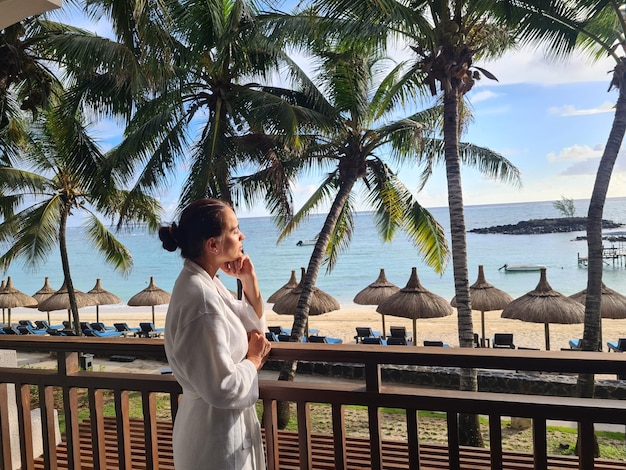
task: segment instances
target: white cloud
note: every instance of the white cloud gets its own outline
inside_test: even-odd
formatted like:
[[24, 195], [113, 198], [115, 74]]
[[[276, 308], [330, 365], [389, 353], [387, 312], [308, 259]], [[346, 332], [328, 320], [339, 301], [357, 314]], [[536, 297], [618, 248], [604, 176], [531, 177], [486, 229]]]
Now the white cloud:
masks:
[[573, 105], [567, 105], [560, 107], [551, 107], [548, 112], [553, 115], [564, 116], [572, 116], [589, 115], [605, 113], [613, 113], [615, 104], [609, 101], [605, 101], [597, 107], [589, 109], [578, 109]]
[[529, 83], [551, 84], [596, 81], [604, 81], [608, 83], [610, 79], [610, 73], [615, 65], [614, 59], [606, 58], [594, 63], [580, 52], [576, 52], [567, 60], [554, 61], [546, 58], [543, 52], [527, 47], [520, 50], [507, 53], [501, 58], [493, 61], [476, 64], [488, 70], [496, 76], [500, 84]]
[[585, 145], [574, 145], [562, 149], [558, 155], [553, 152], [549, 153], [547, 156], [548, 161], [553, 163], [556, 162], [578, 162], [598, 158], [602, 155], [602, 149], [597, 147], [595, 148]]
[[[581, 175], [596, 175], [602, 154], [602, 149], [594, 152], [598, 155], [585, 160], [575, 162], [560, 174], [564, 176]], [[626, 173], [626, 156], [623, 151], [620, 151], [612, 172], [612, 178], [615, 182], [617, 175]], [[623, 195], [623, 185], [622, 187], [622, 197]]]
[[477, 103], [482, 101], [491, 100], [501, 95], [490, 90], [483, 90], [475, 93], [471, 95], [471, 102], [473, 103]]

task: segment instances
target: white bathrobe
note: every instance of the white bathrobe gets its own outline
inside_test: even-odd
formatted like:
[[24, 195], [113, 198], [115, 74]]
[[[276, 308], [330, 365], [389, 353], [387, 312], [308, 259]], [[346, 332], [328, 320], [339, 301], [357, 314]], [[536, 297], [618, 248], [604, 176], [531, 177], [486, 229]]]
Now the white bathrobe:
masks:
[[212, 279], [205, 270], [187, 259], [173, 289], [166, 319], [165, 348], [169, 364], [175, 377], [183, 388], [183, 396], [175, 421], [173, 436], [174, 462], [176, 470], [244, 470], [258, 470], [266, 468], [260, 428], [254, 405], [258, 398], [258, 375], [254, 364], [246, 359], [248, 342], [247, 331], [265, 331], [265, 318], [259, 319], [247, 300], [237, 301], [218, 278]]

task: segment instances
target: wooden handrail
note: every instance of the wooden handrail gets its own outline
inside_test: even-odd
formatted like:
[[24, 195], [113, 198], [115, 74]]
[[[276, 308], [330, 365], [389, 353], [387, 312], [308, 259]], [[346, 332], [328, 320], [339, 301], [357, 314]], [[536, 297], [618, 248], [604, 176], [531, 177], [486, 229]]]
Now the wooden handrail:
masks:
[[[264, 407], [264, 421], [268, 469], [278, 469], [279, 452], [276, 410], [278, 401], [295, 402], [300, 436], [300, 468], [310, 468], [312, 460], [309, 409], [311, 403], [326, 403], [331, 406], [334, 440], [335, 468], [346, 468], [345, 431], [343, 424], [343, 407], [349, 405], [367, 406], [370, 432], [369, 445], [372, 469], [383, 469], [382, 441], [378, 414], [381, 407], [406, 409], [407, 435], [412, 436], [408, 446], [407, 468], [419, 468], [419, 454], [417, 442], [417, 410], [443, 411], [448, 415], [450, 468], [460, 468], [457, 418], [462, 412], [489, 416], [491, 443], [491, 468], [502, 468], [501, 423], [503, 415], [533, 418], [535, 446], [535, 469], [547, 468], [546, 421], [554, 419], [576, 421], [581, 425], [581, 454], [579, 469], [593, 465], [593, 423], [626, 424], [626, 401], [447, 390], [383, 383], [380, 372], [382, 365], [422, 366], [626, 375], [626, 355], [596, 352], [469, 349], [392, 346], [305, 344], [274, 344], [270, 359], [365, 365], [364, 380], [355, 384], [320, 379], [316, 382], [297, 382], [260, 381], [260, 392]], [[0, 429], [2, 433], [0, 460], [3, 468], [11, 468], [11, 453], [7, 429], [8, 415], [6, 384], [14, 384], [16, 389], [22, 468], [33, 468], [30, 395], [32, 386], [37, 387], [42, 415], [44, 461], [48, 468], [57, 468], [53, 434], [53, 388], [62, 389], [68, 448], [67, 469], [81, 468], [77, 390], [88, 390], [94, 468], [104, 468], [105, 454], [103, 403], [103, 391], [110, 391], [114, 397], [118, 447], [117, 468], [132, 468], [130, 445], [129, 391], [142, 394], [146, 469], [159, 468], [155, 393], [167, 393], [174, 418], [182, 390], [172, 375], [85, 371], [78, 369], [78, 352], [87, 352], [106, 356], [126, 354], [149, 358], [164, 358], [163, 339], [31, 337], [0, 336], [0, 349], [54, 352], [57, 357], [57, 370], [0, 367]]]

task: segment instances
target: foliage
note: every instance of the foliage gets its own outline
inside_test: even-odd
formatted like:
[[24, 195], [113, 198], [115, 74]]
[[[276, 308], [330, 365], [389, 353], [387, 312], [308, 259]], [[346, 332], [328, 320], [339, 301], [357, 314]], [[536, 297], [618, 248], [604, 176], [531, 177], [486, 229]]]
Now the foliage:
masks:
[[563, 217], [572, 218], [575, 214], [575, 209], [574, 200], [571, 198], [567, 198], [563, 195], [561, 200], [553, 202], [553, 206], [561, 213]]
[[134, 223], [146, 224], [153, 231], [158, 227], [160, 206], [156, 200], [140, 194], [129, 195], [127, 191], [113, 184], [102, 171], [105, 157], [89, 134], [85, 118], [81, 112], [68, 107], [66, 102], [60, 100], [56, 105], [42, 112], [41, 118], [31, 123], [28, 143], [11, 165], [0, 166], [0, 210], [3, 220], [0, 224], [0, 244], [4, 248], [0, 260], [0, 266], [5, 272], [18, 256], [28, 264], [35, 267], [45, 260], [52, 249], [59, 246], [65, 283], [69, 293], [75, 325], [78, 333], [79, 320], [65, 239], [68, 219], [73, 215], [82, 214], [89, 241], [95, 249], [102, 253], [106, 261], [122, 272], [128, 272], [132, 266], [132, 258], [129, 252], [116, 238], [101, 218], [108, 218], [111, 223], [119, 212], [122, 200], [129, 206]]

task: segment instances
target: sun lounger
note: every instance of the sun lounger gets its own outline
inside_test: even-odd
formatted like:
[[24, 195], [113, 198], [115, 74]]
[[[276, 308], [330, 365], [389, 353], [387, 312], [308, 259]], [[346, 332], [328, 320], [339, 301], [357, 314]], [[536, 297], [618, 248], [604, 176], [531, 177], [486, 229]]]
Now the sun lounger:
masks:
[[448, 347], [450, 346], [446, 343], [443, 343], [443, 341], [431, 340], [424, 340], [423, 343], [424, 346], [431, 347]]
[[270, 331], [266, 332], [265, 333], [266, 339], [271, 342], [277, 342], [279, 341], [278, 337], [279, 336], [274, 333]]
[[368, 337], [363, 337], [361, 341], [362, 344], [375, 344], [382, 345], [387, 344], [387, 341], [382, 338], [379, 335], [378, 337], [372, 336], [366, 336]]
[[90, 324], [92, 329], [102, 332], [111, 331], [117, 331], [116, 327], [112, 326], [107, 326], [102, 322], [95, 322]]
[[387, 345], [412, 345], [412, 342], [408, 341], [406, 338], [390, 336], [386, 339]]
[[570, 349], [576, 350], [580, 350], [582, 346], [582, 339], [570, 339], [569, 342]]
[[291, 330], [290, 329], [286, 329], [281, 326], [268, 326], [268, 330], [276, 335], [287, 334], [288, 336], [291, 332]]
[[87, 329], [83, 329], [83, 333], [87, 336], [98, 337], [119, 337], [123, 336], [123, 333], [117, 331], [113, 331], [101, 332], [97, 330], [86, 328]]
[[153, 323], [149, 322], [142, 322], [138, 325], [141, 329], [140, 335], [144, 337], [160, 337], [166, 329], [162, 328], [156, 328]]
[[412, 341], [413, 338], [407, 333], [406, 327], [402, 326], [391, 326], [390, 329], [390, 336], [387, 336], [389, 340], [389, 337], [400, 338], [404, 338], [407, 342]]
[[35, 334], [38, 335], [46, 335], [48, 331], [44, 330], [34, 329], [28, 325], [21, 324], [16, 327], [21, 335]]
[[338, 344], [342, 343], [342, 340], [339, 338], [333, 338], [325, 336], [310, 335], [307, 342], [316, 343]]
[[17, 328], [17, 327], [12, 325], [10, 326], [6, 326], [2, 328], [5, 333], [8, 334], [14, 334], [18, 335], [21, 334]]
[[616, 342], [607, 342], [608, 349], [609, 353], [610, 351], [619, 352], [625, 352], [626, 350], [626, 338], [621, 338]]
[[[271, 332], [277, 335], [290, 335], [292, 331], [291, 329], [284, 328], [281, 326], [269, 326], [268, 329]], [[319, 329], [314, 328], [310, 328], [309, 331], [310, 334], [315, 334], [319, 333]]]
[[126, 336], [128, 336], [132, 334], [133, 336], [137, 336], [141, 333], [141, 328], [139, 327], [131, 327], [126, 323], [113, 323], [115, 330], [122, 333]]
[[510, 349], [515, 349], [515, 346], [513, 342], [513, 334], [505, 333], [495, 333], [492, 342], [493, 348]]
[[39, 329], [45, 329], [43, 330], [54, 329], [63, 329], [65, 325], [61, 324], [55, 325], [50, 325], [47, 321], [43, 320], [36, 320], [35, 323]]
[[[28, 326], [30, 329], [35, 330], [40, 330], [41, 328], [35, 324], [33, 324], [33, 322], [29, 320], [18, 320], [19, 326]], [[45, 329], [43, 329], [44, 334], [45, 333]]]
[[356, 327], [356, 333], [355, 337], [356, 343], [363, 342], [363, 338], [380, 337], [382, 333], [378, 331], [374, 331], [371, 327]]

